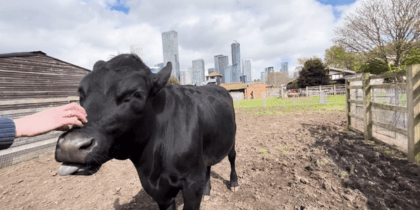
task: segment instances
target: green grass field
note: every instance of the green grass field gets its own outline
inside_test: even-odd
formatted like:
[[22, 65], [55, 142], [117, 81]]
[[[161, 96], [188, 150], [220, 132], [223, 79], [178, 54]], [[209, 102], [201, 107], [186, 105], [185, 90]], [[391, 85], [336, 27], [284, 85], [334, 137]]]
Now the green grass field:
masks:
[[327, 96], [327, 104], [319, 104], [320, 100], [318, 96], [299, 98], [266, 98], [266, 107], [264, 107], [264, 99], [242, 100], [234, 103], [236, 109], [248, 110], [252, 109], [256, 109], [256, 114], [284, 114], [284, 113], [300, 111], [330, 110], [345, 111], [345, 95], [338, 95], [334, 96]]

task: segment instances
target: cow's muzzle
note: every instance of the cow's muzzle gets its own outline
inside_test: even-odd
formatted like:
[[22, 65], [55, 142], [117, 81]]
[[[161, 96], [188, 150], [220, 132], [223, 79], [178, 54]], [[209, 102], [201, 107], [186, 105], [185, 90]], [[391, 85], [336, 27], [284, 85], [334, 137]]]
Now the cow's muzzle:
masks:
[[86, 158], [95, 146], [95, 142], [93, 137], [88, 137], [80, 133], [80, 131], [74, 130], [63, 134], [59, 138], [57, 144], [55, 153], [55, 157], [58, 162], [83, 163], [86, 163]]

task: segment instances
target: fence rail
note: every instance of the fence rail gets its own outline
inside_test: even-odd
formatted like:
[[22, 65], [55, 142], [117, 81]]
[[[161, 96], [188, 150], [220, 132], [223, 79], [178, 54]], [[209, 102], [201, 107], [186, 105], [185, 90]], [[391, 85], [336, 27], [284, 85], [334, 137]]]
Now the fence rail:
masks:
[[345, 93], [345, 85], [343, 84], [338, 84], [336, 85], [329, 85], [313, 86], [309, 86], [305, 88], [294, 89], [287, 91], [283, 89], [280, 91], [282, 91], [281, 96], [284, 97], [288, 96], [289, 97], [298, 97], [321, 96], [321, 93], [325, 93], [328, 95], [344, 95]]
[[[400, 150], [408, 153], [408, 158], [410, 161], [420, 163], [420, 103], [420, 65], [407, 66], [405, 73], [406, 79], [406, 83], [371, 84], [372, 79], [390, 78], [399, 76], [403, 76], [401, 72], [394, 74], [371, 75], [368, 73], [363, 73], [361, 77], [346, 79], [345, 85], [346, 95], [347, 128], [352, 130], [363, 131], [365, 139], [376, 139], [389, 144], [394, 144], [398, 146]], [[388, 139], [384, 140], [383, 136], [378, 132], [374, 132], [373, 125], [377, 128], [383, 129], [395, 133], [395, 139], [390, 140]], [[353, 127], [354, 121], [362, 121], [363, 129], [357, 128], [357, 124]], [[397, 139], [397, 134], [406, 137], [405, 143]], [[361, 101], [358, 94], [361, 90]], [[358, 111], [362, 113], [362, 116], [358, 115]], [[393, 118], [391, 124], [389, 118]], [[392, 101], [395, 104], [388, 104]]]

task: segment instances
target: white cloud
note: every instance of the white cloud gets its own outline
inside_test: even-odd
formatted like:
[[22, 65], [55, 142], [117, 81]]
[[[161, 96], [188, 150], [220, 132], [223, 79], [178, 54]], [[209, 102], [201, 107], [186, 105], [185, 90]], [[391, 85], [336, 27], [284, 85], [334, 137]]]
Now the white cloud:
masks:
[[111, 54], [130, 51], [130, 45], [139, 44], [143, 47], [144, 60], [150, 66], [163, 61], [161, 33], [172, 29], [178, 32], [181, 70], [187, 70], [192, 64], [193, 59], [204, 58], [206, 70], [214, 66], [214, 56], [219, 54], [228, 55], [231, 65], [231, 45], [235, 39], [241, 44], [241, 59], [252, 59], [253, 79], [260, 78], [260, 73], [265, 67], [272, 66], [278, 71], [281, 62], [289, 61], [289, 71], [293, 70], [297, 64], [297, 57], [324, 56], [325, 49], [333, 45], [331, 40], [334, 36], [333, 29], [344, 22], [340, 19], [335, 21], [334, 10], [343, 13], [342, 17], [358, 5], [360, 0], [353, 4], [333, 7], [329, 5], [324, 5], [314, 0], [275, 1], [266, 1], [237, 0], [233, 1], [218, 0], [197, 2], [190, 0], [167, 1], [163, 0], [131, 0], [122, 2], [130, 7], [129, 15], [110, 9], [112, 5], [118, 5], [116, 0], [78, 0], [55, 1], [51, 0], [35, 1], [12, 1], [0, 7], [0, 53], [4, 53], [41, 50], [53, 57], [90, 69], [97, 60], [107, 60]]

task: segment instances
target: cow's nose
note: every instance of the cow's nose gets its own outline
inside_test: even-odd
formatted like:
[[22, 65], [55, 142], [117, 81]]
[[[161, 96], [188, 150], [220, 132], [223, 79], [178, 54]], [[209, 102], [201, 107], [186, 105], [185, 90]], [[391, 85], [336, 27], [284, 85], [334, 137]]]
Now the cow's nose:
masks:
[[57, 144], [56, 151], [56, 160], [59, 162], [81, 163], [85, 163], [86, 156], [91, 152], [94, 142], [94, 137], [87, 137], [83, 136], [80, 132], [75, 132], [73, 133], [71, 132], [66, 135], [60, 136]]

